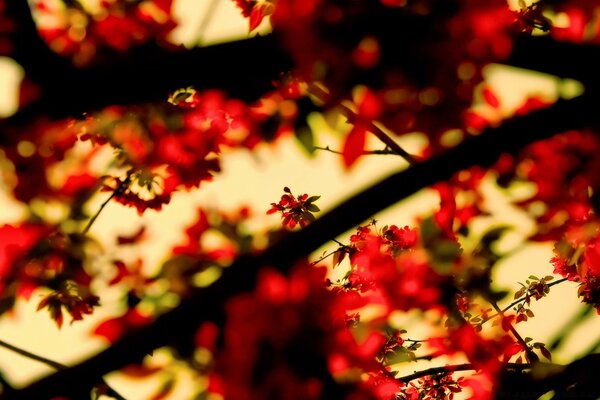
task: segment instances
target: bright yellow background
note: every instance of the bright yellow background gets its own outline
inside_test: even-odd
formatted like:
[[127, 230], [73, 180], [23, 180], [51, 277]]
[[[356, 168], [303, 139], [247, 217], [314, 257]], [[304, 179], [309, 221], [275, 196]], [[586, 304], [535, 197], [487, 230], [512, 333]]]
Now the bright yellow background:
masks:
[[[290, 186], [295, 193], [320, 194], [319, 206], [325, 211], [366, 185], [407, 164], [395, 156], [380, 156], [364, 157], [351, 171], [345, 171], [338, 156], [327, 152], [318, 152], [310, 160], [292, 139], [287, 138], [270, 145], [261, 145], [256, 152], [236, 151], [223, 156], [223, 172], [211, 183], [206, 183], [196, 192], [178, 195], [159, 213], [148, 210], [142, 218], [133, 210], [111, 203], [103, 212], [90, 232], [101, 241], [111, 240], [117, 233], [134, 232], [142, 223], [149, 228], [149, 242], [141, 254], [148, 265], [157, 267], [165, 259], [169, 248], [183, 238], [183, 228], [194, 221], [197, 206], [232, 210], [241, 205], [249, 205], [256, 213], [252, 224], [258, 229], [279, 224], [277, 216], [264, 216], [270, 202], [278, 200], [284, 186]], [[58, 330], [46, 313], [35, 311], [40, 294], [34, 294], [31, 301], [19, 301], [13, 312], [0, 318], [0, 339], [68, 365], [94, 354], [106, 346], [105, 342], [88, 334], [99, 320], [123, 311], [108, 298], [103, 297], [103, 305], [91, 317]], [[580, 305], [574, 283], [564, 283], [553, 288], [549, 296], [533, 306], [536, 317], [529, 323], [517, 326], [523, 336], [531, 336], [537, 341], [548, 341]], [[552, 98], [565, 83], [549, 77], [493, 66], [487, 72], [489, 83], [502, 100], [502, 112], [508, 113], [521, 101], [524, 94], [541, 94]], [[494, 278], [498, 287], [515, 291], [519, 287], [516, 281], [524, 281], [531, 273], [540, 276], [551, 274], [551, 246], [542, 244], [527, 246], [497, 268]], [[532, 222], [520, 211], [510, 206], [507, 197], [487, 181], [483, 188], [489, 197], [488, 206], [495, 215], [476, 224], [476, 230], [492, 224], [513, 224], [516, 228], [503, 244], [509, 249], [532, 229]], [[247, 21], [241, 18], [232, 1], [221, 0], [201, 42], [207, 44], [247, 36]], [[429, 191], [425, 191], [376, 216], [382, 224], [413, 225], [415, 215], [431, 213], [437, 206], [437, 197]], [[0, 348], [0, 368], [10, 382], [21, 385], [53, 371], [49, 368]], [[178, 0], [175, 12], [182, 23], [173, 38], [188, 45], [194, 45], [202, 16], [210, 0]], [[556, 362], [568, 362], [595, 341], [600, 330], [600, 318], [594, 316], [585, 322], [554, 357]], [[0, 60], [0, 115], [9, 115], [15, 107], [14, 99], [21, 73], [18, 67], [5, 60]], [[128, 382], [117, 376], [111, 376], [108, 381], [128, 399], [141, 399], [156, 389], [158, 382]], [[319, 145], [340, 149], [340, 134], [329, 130], [316, 116], [310, 121], [316, 132]], [[22, 215], [19, 209], [3, 194], [0, 198], [0, 223], [18, 222]], [[410, 152], [417, 152], [421, 144], [417, 136], [409, 135], [399, 141]], [[169, 398], [176, 399], [186, 398], [184, 384]], [[93, 201], [89, 211], [95, 210], [107, 195], [102, 193]], [[334, 249], [336, 245], [330, 244], [314, 253], [319, 256], [325, 249]], [[372, 140], [372, 148], [382, 148], [378, 141]], [[162, 356], [159, 351], [155, 356], [155, 362], [160, 362]], [[338, 239], [347, 242], [347, 234]], [[414, 365], [407, 365], [410, 370], [416, 369]], [[261, 29], [268, 30], [266, 22]]]

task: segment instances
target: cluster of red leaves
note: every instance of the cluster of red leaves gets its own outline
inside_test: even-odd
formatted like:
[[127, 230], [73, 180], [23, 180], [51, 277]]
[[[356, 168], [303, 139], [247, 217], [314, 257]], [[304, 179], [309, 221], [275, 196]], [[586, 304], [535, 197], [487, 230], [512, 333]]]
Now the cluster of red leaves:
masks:
[[425, 252], [417, 250], [420, 244], [418, 233], [406, 227], [402, 229], [392, 226], [382, 228], [381, 233], [374, 232], [368, 227], [361, 227], [356, 235], [352, 235], [349, 253], [352, 266], [351, 272], [348, 276], [347, 289], [359, 291], [372, 304], [380, 304], [390, 311], [396, 309], [405, 311], [414, 308], [425, 310], [432, 309], [440, 309], [440, 301], [443, 294], [444, 282], [448, 278], [439, 274], [429, 264], [428, 256]]
[[97, 180], [90, 176], [88, 170], [89, 155], [82, 156], [80, 162], [71, 164], [69, 171], [65, 170], [65, 176], [64, 180], [57, 182], [50, 179], [51, 170], [66, 158], [69, 150], [73, 148], [77, 141], [78, 126], [72, 119], [60, 121], [52, 121], [40, 120], [30, 125], [26, 131], [8, 135], [3, 147], [4, 154], [13, 165], [15, 169], [7, 169], [3, 171], [4, 178], [9, 184], [16, 199], [26, 203], [37, 197], [42, 198], [53, 198], [63, 201], [75, 201], [79, 196], [84, 195], [97, 184]]
[[554, 272], [559, 274], [571, 281], [580, 282], [578, 293], [583, 301], [595, 307], [597, 311], [600, 315], [600, 229], [596, 218], [593, 221], [585, 223], [570, 226], [564, 235], [562, 240], [558, 241], [554, 247], [554, 252], [555, 256], [551, 260], [554, 266]]
[[2, 308], [0, 313], [11, 307], [17, 297], [29, 299], [33, 291], [40, 287], [46, 287], [53, 291], [40, 302], [38, 309], [47, 307], [56, 323], [61, 326], [63, 320], [62, 311], [64, 307], [74, 320], [81, 320], [84, 314], [90, 314], [94, 306], [98, 305], [98, 299], [89, 289], [92, 278], [85, 269], [85, 261], [86, 247], [91, 243], [80, 235], [67, 235], [60, 232], [58, 227], [37, 223], [24, 223], [15, 227], [7, 225], [0, 228], [0, 238], [2, 242], [0, 253], [0, 280]]
[[16, 274], [14, 266], [23, 263], [29, 253], [37, 244], [49, 231], [48, 227], [42, 225], [25, 223], [17, 226], [5, 225], [0, 228], [0, 291], [5, 302], [8, 298], [13, 297], [18, 293], [27, 296], [30, 292], [30, 285], [24, 285], [16, 279]]
[[550, 32], [553, 37], [558, 40], [569, 41], [577, 43], [587, 42], [588, 43], [600, 43], [600, 28], [593, 17], [600, 9], [598, 3], [592, 0], [575, 0], [567, 2], [539, 2], [541, 10], [551, 13], [561, 14], [567, 20], [558, 25], [552, 26]]
[[[321, 398], [326, 395], [329, 377], [354, 385], [351, 399], [371, 399], [388, 400], [400, 398], [413, 399], [447, 397], [468, 387], [477, 399], [490, 399], [503, 365], [502, 359], [514, 346], [515, 342], [502, 330], [496, 339], [485, 338], [469, 324], [462, 323], [447, 330], [446, 336], [428, 339], [429, 346], [437, 354], [465, 356], [480, 372], [474, 377], [455, 380], [448, 374], [423, 378], [419, 384], [406, 385], [393, 375], [386, 363], [388, 356], [398, 353], [406, 354], [406, 360], [414, 359], [415, 346], [409, 345], [398, 331], [389, 332], [387, 321], [394, 310], [430, 310], [442, 317], [454, 306], [445, 303], [444, 287], [451, 288], [453, 276], [438, 273], [430, 260], [436, 256], [424, 247], [418, 230], [391, 226], [378, 231], [371, 225], [361, 227], [351, 236], [349, 245], [340, 248], [336, 264], [348, 253], [352, 268], [340, 283], [325, 281], [325, 269], [304, 264], [295, 267], [287, 277], [271, 269], [262, 269], [254, 292], [233, 297], [226, 305], [227, 321], [221, 333], [215, 325], [203, 325], [197, 333], [196, 345], [210, 351], [214, 361], [210, 374], [209, 392], [217, 393], [227, 398], [284, 398], [301, 393], [303, 398]], [[378, 306], [378, 315], [362, 321], [361, 313], [364, 306]], [[206, 231], [205, 223], [195, 230]]]
[[534, 316], [534, 314], [529, 307], [532, 299], [539, 300], [548, 294], [550, 289], [548, 282], [554, 279], [554, 277], [550, 275], [546, 276], [541, 279], [531, 274], [524, 284], [520, 283], [523, 287], [514, 293], [514, 300], [523, 298], [520, 303], [514, 308], [517, 314], [515, 322], [517, 323], [525, 321]]
[[[333, 327], [343, 322], [329, 311], [332, 296], [324, 287], [324, 270], [304, 267], [297, 268], [287, 277], [269, 268], [261, 271], [255, 291], [232, 299], [225, 305], [228, 318], [223, 334], [224, 345], [221, 353], [216, 355], [216, 369], [211, 379], [223, 381], [219, 394], [226, 398], [247, 399], [270, 398], [292, 398], [315, 399], [322, 398], [324, 388], [321, 379], [325, 362], [322, 358], [327, 350], [322, 339], [324, 331], [331, 331]], [[207, 345], [212, 349], [216, 348], [213, 343]], [[315, 314], [314, 309], [322, 310]]]
[[600, 188], [600, 181], [596, 172], [600, 166], [597, 155], [600, 143], [595, 133], [584, 131], [570, 131], [547, 140], [539, 141], [525, 148], [514, 161], [509, 157], [502, 158], [497, 168], [501, 174], [499, 178], [501, 183], [515, 181], [533, 182], [537, 188], [534, 195], [517, 203], [520, 207], [530, 211], [537, 223], [537, 231], [533, 238], [539, 240], [560, 240], [569, 223], [577, 223], [585, 221], [592, 217], [594, 197], [590, 197], [590, 193], [597, 193]]
[[[509, 54], [512, 46], [510, 35], [514, 30], [513, 24], [518, 18], [518, 13], [511, 12], [504, 1], [484, 2], [456, 1], [456, 12], [450, 14], [440, 2], [418, 1], [408, 2], [383, 2], [378, 6], [372, 2], [358, 1], [349, 4], [331, 0], [314, 0], [308, 1], [278, 0], [272, 18], [273, 28], [281, 34], [296, 63], [298, 76], [309, 81], [317, 80], [330, 90], [325, 101], [332, 105], [343, 99], [353, 99], [352, 91], [359, 84], [369, 88], [369, 104], [376, 105], [374, 113], [360, 116], [370, 123], [375, 119], [397, 134], [418, 131], [426, 132], [431, 141], [426, 153], [430, 154], [440, 149], [440, 139], [447, 130], [464, 127], [460, 117], [470, 104], [474, 88], [481, 80], [481, 67], [488, 62], [501, 60]], [[357, 121], [346, 142], [346, 165], [351, 164], [364, 148], [364, 136], [369, 127], [363, 122]], [[403, 41], [401, 32], [396, 32], [389, 41], [385, 30], [391, 27], [407, 30], [410, 41]], [[425, 13], [427, 21], [421, 19]]]
[[[24, 133], [8, 135], [3, 152], [15, 168], [3, 171], [17, 200], [29, 202], [35, 198], [73, 203], [83, 202], [99, 187], [115, 193], [114, 199], [126, 205], [134, 207], [141, 213], [147, 208], [159, 209], [170, 200], [175, 190], [197, 188], [201, 182], [211, 180], [213, 173], [220, 171], [219, 155], [223, 149], [236, 147], [253, 148], [260, 140], [258, 128], [271, 113], [278, 113], [277, 109], [266, 110], [259, 104], [253, 107], [238, 100], [227, 98], [224, 93], [216, 90], [201, 92], [188, 88], [173, 95], [169, 104], [125, 107], [117, 106], [108, 107], [82, 121], [71, 120], [52, 121], [38, 120]], [[107, 176], [101, 176], [92, 166], [106, 147], [114, 148], [116, 156], [109, 166], [119, 168]], [[276, 93], [290, 90], [287, 84], [270, 96], [268, 101], [272, 104], [292, 103]], [[120, 177], [124, 169], [129, 171], [127, 178]], [[59, 171], [62, 176], [58, 178], [54, 171]]]
[[172, 15], [172, 0], [147, 0], [140, 2], [131, 2], [120, 0], [104, 0], [100, 2], [98, 9], [92, 10], [76, 2], [63, 3], [44, 0], [37, 0], [35, 10], [41, 22], [38, 28], [40, 35], [48, 44], [50, 48], [61, 55], [71, 57], [74, 63], [80, 66], [87, 65], [100, 54], [110, 50], [122, 52], [135, 45], [139, 45], [154, 40], [163, 44], [167, 43], [167, 36], [177, 26]]
[[260, 1], [254, 0], [233, 0], [241, 11], [244, 17], [248, 18], [249, 22], [249, 31], [252, 31], [258, 27], [264, 18], [272, 14], [274, 7], [274, 0], [264, 0]]
[[288, 187], [284, 187], [284, 192], [287, 193], [283, 195], [278, 203], [271, 203], [271, 207], [267, 212], [267, 214], [281, 213], [282, 223], [283, 226], [292, 229], [299, 225], [300, 227], [304, 227], [315, 220], [313, 213], [321, 210], [313, 203], [321, 197], [319, 196], [308, 196], [308, 194], [299, 195], [297, 199]]
[[411, 382], [408, 388], [404, 389], [399, 398], [399, 400], [427, 400], [446, 399], [453, 400], [455, 393], [459, 393], [463, 390], [462, 386], [464, 379], [463, 377], [454, 380], [451, 373], [444, 372], [439, 374], [425, 376], [419, 380], [417, 384]]
[[60, 328], [64, 320], [63, 313], [63, 307], [72, 318], [72, 322], [82, 320], [85, 314], [92, 314], [94, 307], [99, 305], [99, 297], [93, 295], [86, 289], [76, 283], [77, 282], [67, 280], [62, 282], [60, 288], [44, 297], [40, 302], [38, 306], [38, 310], [47, 308], [52, 318]]

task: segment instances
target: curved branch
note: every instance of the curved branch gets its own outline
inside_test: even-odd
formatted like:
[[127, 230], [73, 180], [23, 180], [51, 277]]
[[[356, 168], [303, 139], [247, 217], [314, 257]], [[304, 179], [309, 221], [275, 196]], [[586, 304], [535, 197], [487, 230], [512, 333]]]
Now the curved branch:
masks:
[[[407, 383], [413, 380], [421, 378], [426, 376], [433, 375], [440, 373], [449, 373], [459, 371], [479, 370], [478, 367], [471, 363], [463, 363], [465, 364], [447, 365], [448, 366], [435, 367], [420, 371], [413, 374], [395, 378], [402, 382]], [[507, 363], [504, 368], [507, 370], [517, 371], [521, 371], [532, 368], [532, 364], [525, 364]]]
[[[57, 370], [63, 370], [68, 368], [67, 366], [42, 356], [38, 355], [6, 342], [4, 340], [0, 340], [0, 347], [7, 349], [32, 360], [40, 362], [48, 366]], [[100, 385], [104, 386], [108, 395], [118, 400], [127, 400], [114, 389], [103, 379], [100, 380]], [[9, 392], [15, 391], [13, 387], [9, 386], [7, 382], [2, 382], [3, 386], [7, 386]]]
[[110, 348], [75, 366], [35, 382], [28, 387], [7, 395], [2, 399], [46, 399], [58, 394], [67, 395], [83, 388], [91, 387], [98, 377], [142, 358], [154, 349], [174, 342], [179, 336], [194, 330], [200, 321], [211, 320], [221, 323], [224, 319], [223, 304], [231, 295], [253, 289], [258, 269], [263, 265], [272, 265], [283, 271], [288, 271], [295, 261], [305, 256], [332, 238], [359, 224], [381, 210], [436, 182], [449, 179], [456, 172], [475, 165], [490, 167], [502, 152], [514, 152], [532, 142], [567, 130], [598, 126], [597, 97], [589, 93], [569, 101], [561, 100], [551, 107], [533, 112], [526, 116], [517, 117], [466, 141], [454, 148], [436, 157], [389, 176], [341, 204], [304, 229], [288, 235], [261, 254], [241, 257], [225, 270], [220, 280], [185, 300], [176, 308], [160, 316], [154, 323], [131, 332], [113, 344]]

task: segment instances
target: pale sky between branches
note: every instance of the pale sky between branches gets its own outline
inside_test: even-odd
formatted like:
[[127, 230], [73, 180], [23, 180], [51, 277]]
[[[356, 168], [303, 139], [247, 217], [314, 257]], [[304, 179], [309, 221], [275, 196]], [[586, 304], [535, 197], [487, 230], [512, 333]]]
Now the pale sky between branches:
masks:
[[[406, 165], [399, 157], [378, 155], [364, 157], [349, 171], [344, 170], [339, 155], [320, 150], [309, 159], [293, 138], [288, 137], [271, 144], [261, 144], [255, 152], [240, 150], [225, 154], [222, 159], [223, 171], [213, 182], [203, 184], [200, 189], [190, 193], [180, 193], [160, 212], [148, 211], [140, 218], [134, 210], [111, 202], [89, 232], [103, 244], [119, 234], [135, 232], [142, 224], [147, 226], [149, 235], [148, 244], [141, 251], [148, 271], [156, 270], [165, 259], [169, 248], [183, 238], [183, 229], [193, 221], [199, 206], [232, 211], [242, 205], [247, 205], [255, 212], [252, 224], [259, 232], [263, 227], [279, 225], [278, 217], [264, 215], [270, 203], [278, 200], [285, 185], [295, 192], [322, 196], [318, 203], [322, 210], [327, 210], [366, 185]], [[109, 290], [101, 294], [102, 304], [92, 316], [58, 330], [46, 312], [35, 312], [42, 291], [35, 292], [29, 301], [19, 300], [13, 312], [0, 317], [0, 339], [37, 354], [70, 365], [105, 348], [106, 342], [89, 334], [99, 321], [123, 313], [123, 309], [115, 303], [116, 292]], [[202, 32], [201, 43], [206, 44], [247, 37], [248, 25], [230, 0], [219, 0], [208, 24], [201, 28], [203, 17], [212, 0], [176, 0], [176, 13], [182, 23], [173, 36], [175, 40], [190, 46], [197, 42], [198, 33]], [[501, 100], [500, 113], [513, 110], [526, 95], [539, 94], [555, 99], [558, 86], [566, 84], [550, 77], [492, 65], [486, 72], [487, 81]], [[533, 306], [536, 317], [529, 323], [518, 325], [522, 334], [543, 342], [552, 339], [557, 331], [576, 311], [581, 304], [576, 294], [576, 284], [568, 282], [552, 288], [549, 296]], [[530, 274], [542, 276], [551, 274], [551, 244], [539, 244], [524, 246], [512, 256], [502, 261], [494, 273], [495, 284], [514, 293]], [[480, 221], [473, 229], [480, 232], [492, 224], [508, 224], [516, 227], [501, 244], [507, 249], [516, 245], [530, 230], [533, 223], [521, 212], [509, 205], [509, 199], [488, 180], [484, 185], [488, 198], [487, 205], [497, 215]], [[415, 216], [431, 213], [439, 205], [435, 193], [426, 190], [375, 216], [380, 224], [415, 225]], [[20, 386], [52, 372], [49, 367], [0, 348], [0, 368], [8, 380]], [[594, 315], [583, 323], [554, 356], [554, 362], [565, 363], [576, 358], [592, 343], [598, 340], [600, 318]], [[14, 110], [17, 85], [23, 74], [16, 66], [0, 58], [0, 116], [6, 116]], [[157, 390], [160, 381], [149, 381], [143, 384], [112, 374], [106, 380], [128, 399], [141, 399]], [[310, 122], [315, 131], [317, 145], [340, 149], [342, 135], [332, 131], [315, 115]], [[4, 183], [0, 183], [0, 223], [16, 223], [24, 214], [9, 197]], [[410, 152], [417, 152], [422, 143], [418, 135], [408, 135], [398, 141]], [[107, 193], [100, 193], [91, 203], [89, 210], [91, 215], [106, 198]], [[170, 399], [185, 399], [186, 384], [182, 384], [171, 394]], [[334, 242], [313, 253], [316, 260], [324, 251], [336, 249]], [[153, 362], [160, 364], [167, 357], [159, 350], [153, 355]], [[417, 314], [398, 317], [407, 323], [415, 323]], [[182, 369], [183, 382], [192, 383], [193, 377]], [[369, 145], [374, 149], [384, 147], [374, 138]], [[268, 33], [268, 23], [264, 21], [259, 32]], [[348, 234], [337, 237], [340, 241], [347, 242]], [[417, 370], [417, 364], [409, 364], [408, 371]], [[507, 305], [513, 300], [509, 297], [500, 304]], [[418, 337], [419, 326], [410, 332]]]

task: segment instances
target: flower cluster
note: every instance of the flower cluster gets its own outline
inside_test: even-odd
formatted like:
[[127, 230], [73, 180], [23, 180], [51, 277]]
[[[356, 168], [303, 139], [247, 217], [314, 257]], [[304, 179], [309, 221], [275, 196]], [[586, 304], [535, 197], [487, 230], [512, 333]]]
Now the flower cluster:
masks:
[[71, 57], [74, 63], [80, 66], [86, 66], [97, 57], [108, 50], [125, 51], [134, 45], [138, 45], [154, 40], [165, 44], [168, 34], [177, 26], [172, 15], [172, 0], [150, 0], [142, 2], [127, 2], [116, 0], [103, 0], [96, 8], [77, 2], [69, 3], [35, 0], [35, 11], [41, 23], [38, 28], [40, 35], [48, 44], [50, 48], [61, 55]]
[[321, 197], [319, 196], [308, 196], [308, 194], [304, 194], [300, 195], [296, 198], [288, 187], [284, 187], [283, 191], [287, 194], [282, 195], [280, 201], [277, 203], [271, 203], [271, 207], [267, 212], [267, 214], [281, 213], [282, 222], [283, 226], [292, 229], [298, 225], [303, 228], [315, 220], [313, 213], [321, 210], [313, 203]]
[[599, 230], [597, 221], [592, 221], [587, 223], [571, 226], [560, 241], [558, 241], [554, 247], [554, 256], [551, 261], [554, 266], [554, 272], [561, 275], [571, 281], [580, 283], [578, 293], [584, 302], [589, 304], [595, 307], [597, 312], [600, 314], [600, 253]]

